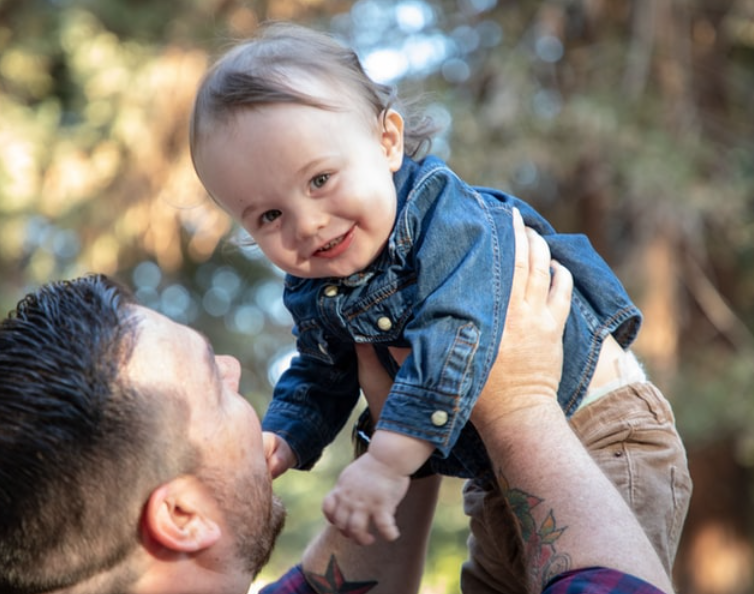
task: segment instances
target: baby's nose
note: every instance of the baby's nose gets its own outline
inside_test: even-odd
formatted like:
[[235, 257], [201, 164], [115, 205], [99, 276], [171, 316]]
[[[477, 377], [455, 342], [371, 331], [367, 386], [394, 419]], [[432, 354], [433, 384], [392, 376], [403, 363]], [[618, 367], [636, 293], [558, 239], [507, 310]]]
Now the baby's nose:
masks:
[[322, 229], [327, 225], [327, 214], [317, 208], [312, 208], [298, 214], [296, 222], [296, 235], [298, 239], [308, 239], [316, 235]]

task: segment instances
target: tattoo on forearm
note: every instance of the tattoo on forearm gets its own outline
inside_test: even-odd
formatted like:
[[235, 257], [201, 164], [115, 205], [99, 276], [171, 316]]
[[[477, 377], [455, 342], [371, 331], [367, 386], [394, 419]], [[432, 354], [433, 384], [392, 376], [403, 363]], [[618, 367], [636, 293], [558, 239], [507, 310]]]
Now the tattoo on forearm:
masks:
[[499, 480], [503, 495], [510, 506], [511, 510], [519, 525], [521, 536], [523, 541], [526, 564], [530, 579], [542, 588], [552, 578], [561, 573], [571, 569], [571, 560], [568, 555], [557, 551], [556, 544], [561, 535], [567, 530], [568, 526], [558, 527], [553, 509], [548, 510], [543, 521], [538, 525], [533, 513], [533, 509], [544, 503], [543, 499], [519, 489], [511, 487], [503, 476], [499, 473]]
[[317, 594], [337, 594], [341, 593], [356, 594], [364, 594], [372, 589], [377, 585], [378, 581], [347, 581], [344, 576], [340, 568], [334, 555], [331, 555], [325, 574], [320, 575], [310, 572], [304, 572], [307, 580]]

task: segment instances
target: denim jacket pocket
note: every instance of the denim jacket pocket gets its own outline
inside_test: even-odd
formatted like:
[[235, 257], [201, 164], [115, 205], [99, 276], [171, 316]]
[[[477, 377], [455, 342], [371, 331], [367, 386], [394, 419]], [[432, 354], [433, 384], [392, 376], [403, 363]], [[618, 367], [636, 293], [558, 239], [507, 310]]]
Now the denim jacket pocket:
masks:
[[294, 332], [297, 336], [297, 349], [302, 356], [309, 357], [317, 361], [330, 365], [334, 364], [334, 359], [324, 330], [315, 317], [310, 319], [301, 321], [297, 324]]
[[405, 327], [413, 313], [413, 304], [416, 284], [412, 282], [407, 286], [399, 286], [398, 282], [393, 282], [359, 299], [350, 307], [341, 313], [347, 321], [353, 340], [357, 342], [382, 343], [394, 346], [407, 346], [402, 338]]

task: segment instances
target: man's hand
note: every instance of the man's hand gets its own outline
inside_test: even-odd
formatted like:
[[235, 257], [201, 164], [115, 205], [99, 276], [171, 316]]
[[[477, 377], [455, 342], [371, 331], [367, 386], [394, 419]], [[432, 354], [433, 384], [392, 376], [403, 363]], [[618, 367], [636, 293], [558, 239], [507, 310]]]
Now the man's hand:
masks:
[[471, 419], [480, 434], [502, 417], [514, 411], [541, 404], [544, 399], [556, 405], [556, 395], [562, 369], [563, 354], [562, 335], [570, 308], [573, 280], [568, 270], [551, 260], [550, 251], [544, 239], [532, 230], [525, 228], [520, 213], [514, 208], [513, 221], [515, 237], [515, 268], [509, 305], [502, 339], [497, 358], [483, 391], [471, 415]]

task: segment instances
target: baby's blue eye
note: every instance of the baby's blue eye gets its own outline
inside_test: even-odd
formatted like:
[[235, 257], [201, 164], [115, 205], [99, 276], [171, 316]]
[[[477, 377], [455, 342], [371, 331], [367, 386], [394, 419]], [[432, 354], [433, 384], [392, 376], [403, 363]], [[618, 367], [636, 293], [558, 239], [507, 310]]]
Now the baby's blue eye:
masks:
[[314, 188], [319, 189], [323, 187], [330, 178], [330, 173], [324, 173], [318, 175], [313, 178], [311, 183]]
[[272, 209], [274, 210], [269, 210], [263, 213], [260, 217], [261, 222], [264, 224], [273, 222], [277, 218], [282, 214], [280, 210]]

